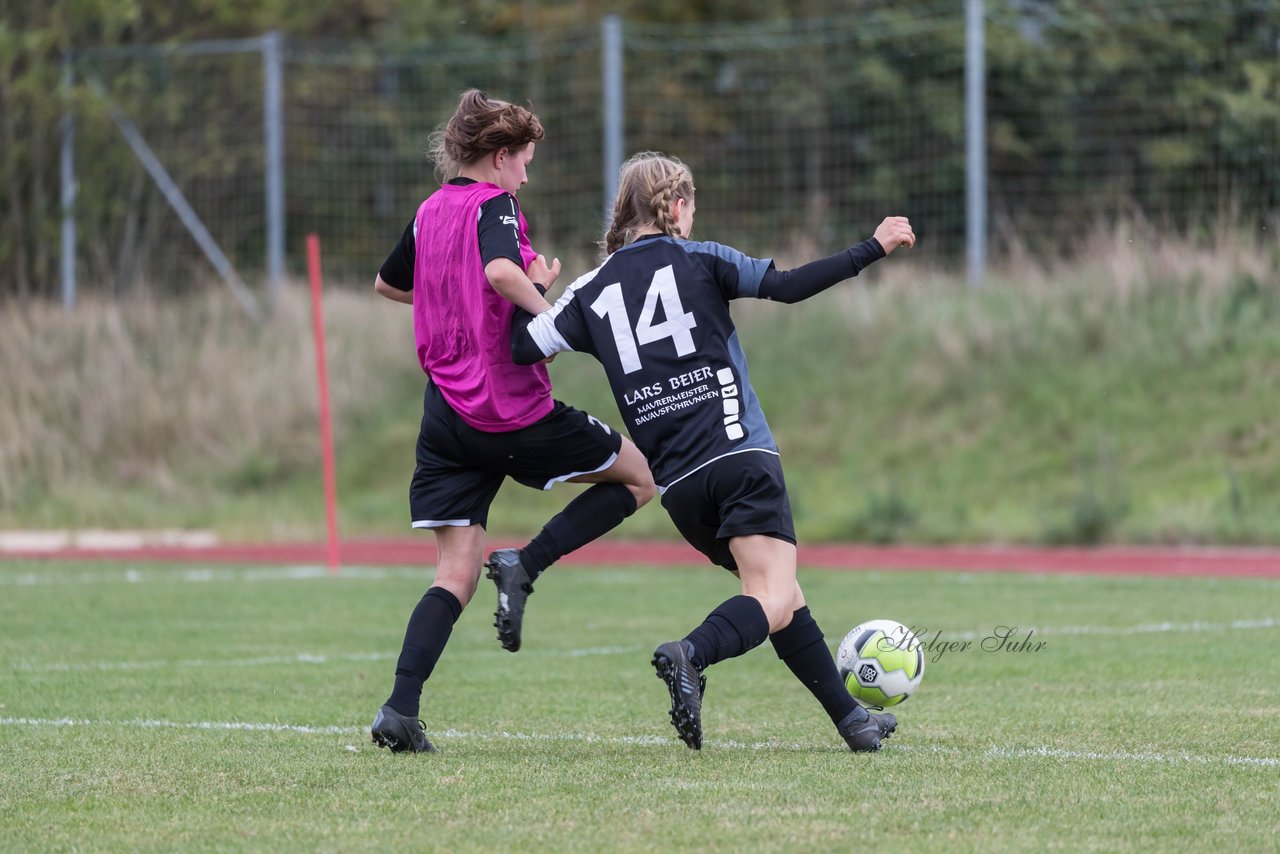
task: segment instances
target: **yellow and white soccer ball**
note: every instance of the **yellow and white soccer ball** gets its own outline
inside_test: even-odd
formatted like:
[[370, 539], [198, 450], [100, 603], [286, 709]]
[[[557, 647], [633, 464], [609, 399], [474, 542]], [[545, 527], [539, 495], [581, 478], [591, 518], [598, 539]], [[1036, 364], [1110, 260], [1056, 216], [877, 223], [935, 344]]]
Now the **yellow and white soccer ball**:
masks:
[[899, 704], [916, 691], [921, 683], [925, 668], [925, 654], [920, 640], [907, 626], [892, 620], [878, 619], [862, 623], [848, 633], [838, 648], [836, 663], [847, 688], [857, 702], [868, 708], [881, 709]]

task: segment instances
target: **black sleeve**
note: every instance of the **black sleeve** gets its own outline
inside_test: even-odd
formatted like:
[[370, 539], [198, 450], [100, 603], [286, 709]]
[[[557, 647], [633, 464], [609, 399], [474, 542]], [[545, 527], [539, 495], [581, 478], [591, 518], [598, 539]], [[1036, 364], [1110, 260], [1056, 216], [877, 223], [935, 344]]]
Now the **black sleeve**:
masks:
[[416, 253], [416, 242], [414, 236], [415, 220], [411, 220], [405, 230], [400, 240], [380, 268], [379, 275], [386, 283], [400, 290], [408, 292], [413, 290], [413, 276]]
[[[518, 365], [530, 365], [541, 361], [546, 358], [532, 337], [525, 333], [526, 329], [536, 316], [517, 305], [511, 322], [511, 345], [513, 362]], [[533, 286], [545, 297], [547, 289], [541, 284], [535, 282]]]
[[481, 206], [478, 228], [479, 244], [482, 264], [486, 265], [497, 258], [507, 258], [522, 269], [524, 268], [520, 250], [519, 227], [519, 207], [514, 196], [505, 193], [488, 201]]
[[877, 240], [873, 237], [830, 257], [814, 261], [789, 271], [781, 271], [771, 268], [764, 273], [758, 292], [758, 297], [785, 303], [795, 303], [808, 298], [842, 281], [855, 276], [863, 269], [886, 254]]

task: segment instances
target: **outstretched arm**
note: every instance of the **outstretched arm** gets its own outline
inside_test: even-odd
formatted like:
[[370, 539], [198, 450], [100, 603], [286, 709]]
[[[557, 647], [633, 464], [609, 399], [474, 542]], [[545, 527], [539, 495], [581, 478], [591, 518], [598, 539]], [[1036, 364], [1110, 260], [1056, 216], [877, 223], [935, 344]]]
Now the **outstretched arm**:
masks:
[[899, 246], [914, 246], [915, 236], [906, 217], [887, 217], [878, 228], [873, 237], [834, 255], [785, 271], [770, 269], [763, 275], [757, 295], [761, 298], [786, 303], [796, 303], [815, 295], [842, 281], [855, 276], [868, 265], [886, 256]]

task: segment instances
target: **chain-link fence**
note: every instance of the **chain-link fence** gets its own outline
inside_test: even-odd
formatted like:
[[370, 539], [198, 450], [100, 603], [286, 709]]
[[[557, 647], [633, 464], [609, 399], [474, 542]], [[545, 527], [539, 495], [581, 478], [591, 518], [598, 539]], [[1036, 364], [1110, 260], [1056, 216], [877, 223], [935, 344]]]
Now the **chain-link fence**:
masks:
[[[965, 32], [963, 3], [898, 6], [876, 0], [857, 18], [688, 26], [624, 23], [622, 128], [625, 154], [650, 147], [678, 155], [692, 166], [699, 191], [697, 236], [733, 244], [751, 253], [799, 259], [862, 239], [889, 213], [911, 216], [925, 254], [961, 266], [965, 235]], [[987, 0], [985, 20], [987, 187], [993, 253], [1015, 241], [1039, 251], [1064, 251], [1100, 221], [1138, 215], [1185, 234], [1225, 220], [1273, 235], [1280, 207], [1280, 0], [1158, 0], [1154, 2], [1060, 4], [1033, 0]], [[497, 41], [458, 36], [439, 44], [358, 46], [285, 41], [282, 49], [285, 227], [288, 269], [300, 273], [304, 233], [322, 235], [327, 273], [367, 283], [422, 200], [436, 185], [425, 152], [429, 133], [449, 117], [463, 88], [476, 85], [503, 99], [532, 103], [548, 129], [521, 197], [538, 248], [578, 261], [590, 260], [603, 225], [605, 114], [601, 26], [585, 21], [580, 29]], [[131, 120], [230, 261], [252, 285], [261, 280], [267, 254], [263, 54], [254, 41], [237, 49], [149, 48], [81, 55], [73, 66], [76, 81], [100, 81], [105, 96]], [[103, 97], [88, 95], [77, 102], [74, 161], [80, 287], [125, 289], [139, 279], [167, 285], [209, 276], [209, 264], [106, 113]]]
[[327, 270], [369, 282], [422, 201], [438, 186], [426, 154], [430, 132], [450, 118], [462, 90], [476, 86], [503, 100], [532, 103], [548, 131], [530, 169], [530, 183], [519, 195], [538, 246], [563, 254], [586, 244], [600, 227], [602, 187], [601, 126], [601, 64], [599, 30], [595, 26], [576, 33], [560, 33], [552, 44], [452, 44], [446, 47], [407, 46], [364, 52], [297, 44], [286, 55], [286, 122], [289, 229], [294, 236], [314, 230], [323, 238]]
[[206, 44], [187, 49], [137, 48], [81, 55], [72, 66], [75, 79], [83, 84], [75, 101], [72, 174], [63, 174], [64, 186], [70, 178], [75, 188], [74, 214], [78, 266], [77, 283], [81, 289], [124, 293], [143, 280], [165, 288], [180, 288], [186, 280], [213, 275], [208, 261], [144, 164], [140, 151], [129, 146], [125, 133], [131, 127], [235, 267], [261, 271], [264, 265], [265, 204], [264, 179], [263, 57], [255, 43]]

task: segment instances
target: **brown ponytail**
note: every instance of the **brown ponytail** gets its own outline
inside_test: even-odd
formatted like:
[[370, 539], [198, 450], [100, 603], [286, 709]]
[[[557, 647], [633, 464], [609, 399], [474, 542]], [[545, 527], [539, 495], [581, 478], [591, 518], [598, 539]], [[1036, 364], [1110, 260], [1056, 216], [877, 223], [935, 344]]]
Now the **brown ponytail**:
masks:
[[505, 148], [515, 151], [532, 142], [540, 141], [545, 136], [543, 127], [536, 114], [526, 108], [488, 97], [485, 93], [477, 89], [470, 89], [461, 94], [456, 112], [446, 125], [431, 135], [429, 157], [436, 165], [437, 172], [442, 181], [456, 176], [460, 169], [476, 162], [489, 153]]

